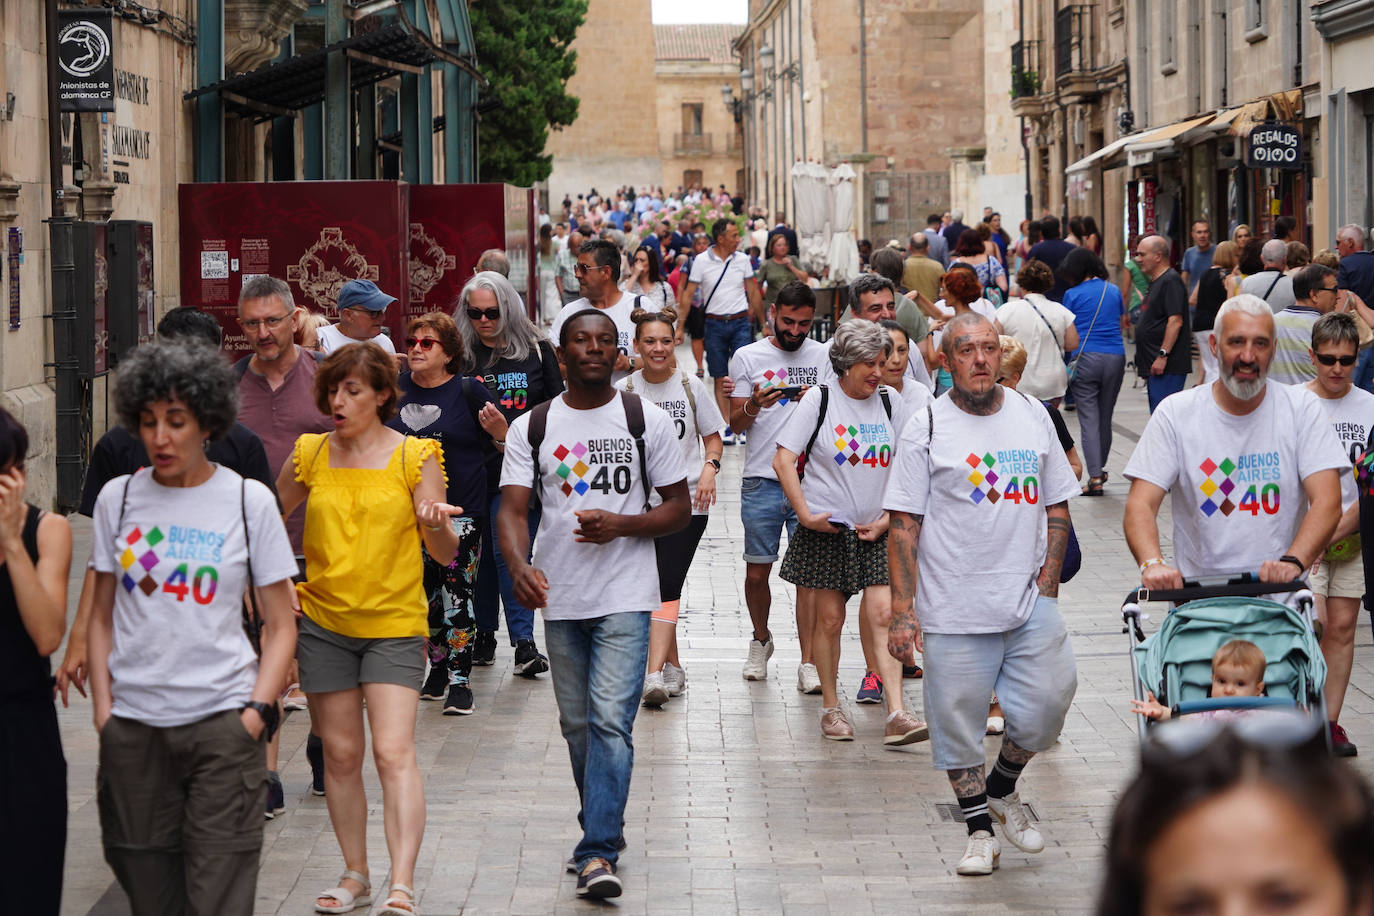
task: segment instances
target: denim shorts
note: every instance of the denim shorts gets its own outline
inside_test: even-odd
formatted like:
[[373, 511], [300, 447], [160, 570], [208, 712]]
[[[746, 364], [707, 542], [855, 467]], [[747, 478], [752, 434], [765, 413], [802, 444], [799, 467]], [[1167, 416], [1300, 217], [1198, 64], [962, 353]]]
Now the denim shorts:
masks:
[[723, 378], [728, 374], [729, 360], [737, 350], [753, 342], [753, 334], [748, 314], [729, 320], [721, 320], [708, 316], [705, 322], [704, 344], [709, 374], [713, 378]]
[[1075, 659], [1057, 599], [1038, 597], [1027, 622], [1008, 632], [984, 634], [925, 633], [922, 657], [924, 716], [929, 725], [934, 767], [942, 771], [985, 766], [984, 739], [989, 702], [994, 692], [1005, 712], [1007, 738], [1033, 753], [1049, 749], [1058, 738], [1077, 687]]
[[781, 529], [786, 526], [790, 542], [797, 526], [796, 516], [778, 481], [761, 477], [744, 477], [741, 486], [741, 518], [744, 529], [744, 559], [746, 563], [771, 564], [779, 559]]

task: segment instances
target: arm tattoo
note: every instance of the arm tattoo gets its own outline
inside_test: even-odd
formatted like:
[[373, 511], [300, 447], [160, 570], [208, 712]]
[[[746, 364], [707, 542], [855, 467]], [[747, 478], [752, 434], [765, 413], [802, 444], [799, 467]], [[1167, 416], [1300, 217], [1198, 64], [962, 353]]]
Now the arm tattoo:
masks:
[[986, 791], [986, 783], [984, 770], [982, 766], [974, 768], [947, 770], [947, 776], [957, 798], [967, 798], [981, 794]]
[[924, 516], [901, 512], [892, 512], [890, 516], [888, 546], [893, 605], [904, 606], [913, 601], [918, 573], [918, 541]]
[[[1047, 520], [1047, 549], [1046, 556], [1037, 584], [1040, 594], [1046, 597], [1057, 598], [1062, 567], [1064, 560], [1072, 521], [1066, 516], [1050, 515]], [[1048, 507], [1052, 510], [1065, 505], [1061, 503]]]

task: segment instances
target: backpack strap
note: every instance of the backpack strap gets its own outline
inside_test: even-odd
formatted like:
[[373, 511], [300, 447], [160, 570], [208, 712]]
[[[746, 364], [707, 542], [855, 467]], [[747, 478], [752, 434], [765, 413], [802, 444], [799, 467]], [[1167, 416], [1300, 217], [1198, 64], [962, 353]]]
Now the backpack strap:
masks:
[[645, 420], [642, 400], [635, 394], [622, 392], [621, 399], [627, 422], [628, 430], [634, 439], [639, 460], [639, 467], [644, 494], [644, 513], [651, 510], [650, 498], [652, 489], [647, 470], [647, 462], [646, 445], [644, 440]]
[[233, 368], [236, 380], [241, 381], [247, 373], [252, 355], [250, 353], [234, 363]]
[[245, 632], [256, 654], [261, 658], [261, 635], [263, 627], [263, 619], [256, 603], [253, 584], [251, 540], [246, 512], [246, 479], [241, 477], [241, 517], [245, 541], [245, 552], [248, 575], [248, 582], [245, 591], [245, 602], [243, 610], [243, 621]]
[[680, 380], [688, 401], [694, 420], [696, 412], [696, 399], [691, 387], [687, 371], [683, 370], [680, 373]]
[[127, 505], [127, 500], [130, 484], [133, 478], [134, 474], [130, 473], [127, 477], [122, 491], [121, 504], [116, 526], [115, 536], [119, 537], [119, 531], [122, 527], [122, 523], [125, 513]]
[[482, 428], [479, 417], [473, 385], [475, 380], [468, 376], [459, 376], [461, 391], [473, 422], [474, 428], [480, 432]]
[[633, 372], [626, 377], [624, 391], [634, 392], [634, 387], [633, 382], [634, 376]]
[[531, 450], [533, 471], [532, 492], [533, 505], [537, 507], [541, 500], [542, 471], [540, 465], [540, 449], [545, 437], [549, 411], [554, 399], [552, 398], [537, 405], [530, 410], [530, 422], [528, 428], [528, 439]]
[[933, 407], [929, 403], [927, 406], [928, 422], [928, 440], [927, 447], [929, 448], [933, 441]]
[[879, 386], [878, 393], [884, 408], [887, 417], [890, 422], [893, 410], [888, 388], [884, 386]]
[[799, 480], [804, 478], [806, 465], [812, 448], [824, 423], [828, 405], [829, 395], [828, 385], [822, 384], [818, 386], [820, 393], [820, 401], [817, 419], [804, 451], [797, 461], [797, 470]]

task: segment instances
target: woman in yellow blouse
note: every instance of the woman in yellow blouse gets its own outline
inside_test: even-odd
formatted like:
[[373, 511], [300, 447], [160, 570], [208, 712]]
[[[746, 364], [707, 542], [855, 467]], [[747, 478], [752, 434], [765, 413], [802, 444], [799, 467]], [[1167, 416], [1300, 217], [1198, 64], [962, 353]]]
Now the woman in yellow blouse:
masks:
[[304, 538], [307, 578], [298, 588], [302, 613], [298, 649], [301, 684], [308, 696], [314, 730], [323, 739], [328, 810], [346, 865], [338, 886], [320, 893], [315, 909], [322, 913], [345, 913], [371, 904], [365, 833], [368, 809], [361, 774], [365, 743], [363, 720], [364, 699], [372, 733], [374, 759], [384, 791], [385, 829], [393, 881], [383, 914], [414, 914], [413, 871], [425, 825], [423, 786], [414, 751], [417, 700], [424, 669], [424, 641], [428, 633], [426, 596], [423, 589], [420, 544], [441, 563], [451, 562], [459, 542], [447, 519], [463, 510], [445, 503], [445, 479], [438, 442], [407, 437], [382, 425], [395, 414], [399, 393], [393, 359], [374, 343], [359, 343], [337, 349], [320, 364], [315, 381], [316, 405], [335, 422], [333, 433], [302, 435], [276, 481], [284, 515], [308, 498]]

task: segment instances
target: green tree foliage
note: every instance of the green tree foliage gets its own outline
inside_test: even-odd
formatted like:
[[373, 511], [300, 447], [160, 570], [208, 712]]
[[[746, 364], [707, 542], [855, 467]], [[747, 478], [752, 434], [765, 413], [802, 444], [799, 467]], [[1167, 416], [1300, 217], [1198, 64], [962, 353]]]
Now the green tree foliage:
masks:
[[566, 87], [576, 68], [576, 53], [570, 47], [586, 15], [589, 0], [472, 0], [469, 12], [480, 69], [492, 84], [483, 95], [501, 101], [501, 107], [482, 115], [479, 130], [479, 171], [482, 180], [529, 186], [548, 177], [552, 167], [552, 157], [544, 153], [549, 131], [572, 124], [578, 113], [578, 99], [567, 94]]

